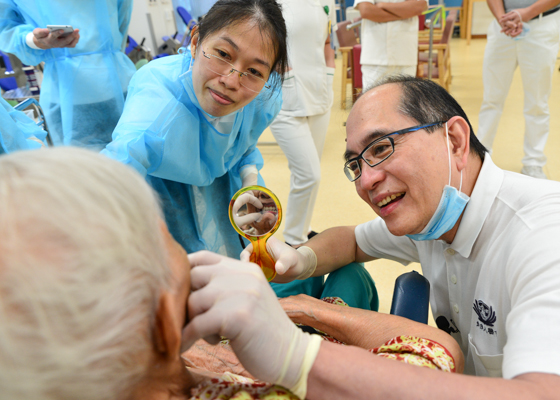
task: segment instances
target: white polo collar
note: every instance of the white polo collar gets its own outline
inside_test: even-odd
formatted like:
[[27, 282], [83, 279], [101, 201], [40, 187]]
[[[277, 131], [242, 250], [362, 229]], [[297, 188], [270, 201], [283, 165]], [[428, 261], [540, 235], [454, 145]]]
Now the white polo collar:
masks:
[[502, 185], [504, 177], [504, 171], [494, 164], [489, 154], [486, 152], [483, 164], [468, 203], [466, 207], [456, 235], [450, 247], [461, 254], [464, 258], [468, 258], [471, 254], [472, 248], [478, 236]]

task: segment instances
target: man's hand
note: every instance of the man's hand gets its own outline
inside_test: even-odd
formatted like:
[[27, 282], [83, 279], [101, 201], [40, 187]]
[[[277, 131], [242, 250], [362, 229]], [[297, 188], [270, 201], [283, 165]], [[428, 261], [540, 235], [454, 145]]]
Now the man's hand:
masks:
[[63, 30], [56, 31], [51, 33], [48, 29], [44, 28], [37, 28], [33, 30], [33, 41], [37, 47], [42, 49], [61, 48], [74, 48], [80, 39], [79, 30], [77, 29], [67, 36], [61, 37]]
[[502, 28], [501, 32], [511, 37], [516, 37], [522, 32], [523, 28], [523, 14], [520, 12], [525, 9], [516, 9], [518, 10], [513, 10], [506, 14], [502, 15], [498, 21]]
[[192, 291], [188, 303], [188, 313], [190, 320], [183, 332], [183, 351], [191, 347], [196, 340], [203, 338], [208, 342], [214, 344], [218, 343], [222, 337], [228, 338], [235, 353], [247, 371], [259, 379], [284, 386], [303, 398], [306, 391], [307, 376], [322, 341], [319, 337], [313, 338], [296, 327], [283, 310], [261, 270], [257, 265], [228, 258], [206, 251], [190, 254]]
[[[300, 279], [305, 279], [311, 276], [315, 270], [317, 263], [316, 257], [312, 250], [307, 247], [303, 246], [297, 249], [297, 250], [275, 238], [271, 237], [267, 242], [267, 250], [271, 257], [276, 261], [275, 268], [277, 275], [272, 281], [278, 283], [285, 283]], [[252, 244], [249, 244], [240, 255], [240, 260], [248, 262], [253, 249]]]

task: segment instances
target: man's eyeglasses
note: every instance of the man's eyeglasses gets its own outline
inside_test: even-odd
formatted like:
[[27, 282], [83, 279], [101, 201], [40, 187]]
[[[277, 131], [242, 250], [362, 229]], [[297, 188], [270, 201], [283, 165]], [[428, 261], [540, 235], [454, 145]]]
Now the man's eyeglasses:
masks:
[[365, 162], [368, 166], [373, 167], [384, 161], [393, 154], [395, 145], [394, 140], [391, 136], [395, 135], [399, 135], [420, 130], [426, 128], [446, 123], [444, 122], [437, 122], [429, 124], [417, 126], [404, 129], [385, 135], [375, 140], [367, 146], [360, 154], [360, 155], [347, 161], [344, 166], [344, 171], [349, 180], [352, 182], [360, 178], [362, 172], [361, 165], [361, 161]]
[[221, 76], [229, 76], [235, 72], [239, 75], [240, 84], [247, 89], [254, 92], [259, 93], [263, 87], [270, 88], [264, 79], [258, 76], [258, 72], [250, 72], [252, 71], [243, 72], [236, 69], [232, 64], [216, 55], [210, 54], [202, 50], [202, 53], [206, 60], [205, 67], [209, 70]]

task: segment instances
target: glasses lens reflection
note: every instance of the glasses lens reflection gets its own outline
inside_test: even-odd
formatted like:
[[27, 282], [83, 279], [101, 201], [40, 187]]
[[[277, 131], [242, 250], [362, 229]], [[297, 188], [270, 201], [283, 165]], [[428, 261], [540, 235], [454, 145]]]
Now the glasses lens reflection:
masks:
[[388, 138], [383, 138], [372, 143], [364, 150], [359, 159], [348, 162], [345, 166], [345, 173], [349, 180], [353, 182], [361, 176], [361, 168], [360, 164], [363, 160], [371, 167], [372, 167], [382, 162], [391, 156], [394, 151], [394, 144], [392, 140]]
[[[229, 63], [221, 58], [215, 55], [204, 52], [204, 58], [206, 62], [206, 68], [211, 71], [219, 75], [224, 76], [228, 76], [232, 73], [233, 65]], [[266, 82], [261, 78], [254, 75], [249, 72], [245, 72], [239, 77], [241, 85], [250, 90], [255, 92], [259, 92], [265, 86]]]

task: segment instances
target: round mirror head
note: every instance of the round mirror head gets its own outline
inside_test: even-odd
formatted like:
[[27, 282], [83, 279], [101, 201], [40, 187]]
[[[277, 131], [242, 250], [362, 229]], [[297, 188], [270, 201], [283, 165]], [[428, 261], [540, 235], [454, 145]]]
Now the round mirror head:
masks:
[[282, 214], [280, 204], [276, 196], [269, 189], [259, 186], [250, 186], [240, 190], [235, 194], [230, 202], [229, 215], [231, 223], [238, 233], [248, 238], [255, 237], [270, 236], [277, 230], [281, 222]]

